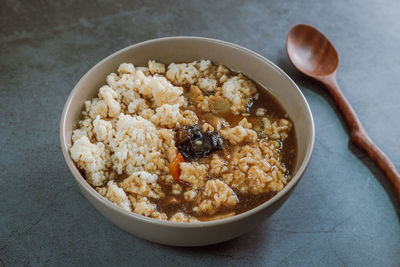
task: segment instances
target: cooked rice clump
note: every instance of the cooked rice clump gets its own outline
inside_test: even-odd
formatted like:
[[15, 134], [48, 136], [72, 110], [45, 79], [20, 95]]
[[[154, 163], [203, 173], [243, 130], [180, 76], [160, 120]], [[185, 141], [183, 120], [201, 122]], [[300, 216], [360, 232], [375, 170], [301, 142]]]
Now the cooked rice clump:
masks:
[[[107, 84], [101, 87], [96, 98], [86, 101], [79, 124], [72, 136], [73, 145], [70, 150], [71, 156], [90, 184], [104, 197], [125, 210], [157, 219], [178, 222], [195, 222], [206, 215], [211, 216], [239, 204], [235, 192], [246, 194], [256, 194], [281, 191], [287, 181], [287, 171], [281, 160], [280, 142], [287, 138], [292, 125], [287, 119], [274, 119], [266, 115], [264, 109], [258, 109], [256, 113], [261, 123], [257, 127], [244, 118], [236, 125], [224, 123], [214, 124], [200, 121], [197, 114], [212, 111], [218, 101], [225, 103], [233, 114], [246, 116], [248, 102], [259, 97], [255, 84], [240, 73], [234, 73], [222, 65], [217, 66], [206, 60], [180, 64], [172, 63], [167, 65], [150, 60], [147, 67], [136, 67], [128, 63], [120, 64], [117, 73], [112, 73], [107, 76]], [[214, 153], [203, 161], [181, 162], [180, 167], [181, 173], [180, 178], [187, 186], [182, 186], [174, 181], [168, 166], [175, 157], [177, 152], [174, 139], [176, 130], [183, 126], [199, 124], [203, 131], [217, 131], [231, 149], [222, 153]], [[159, 202], [167, 200], [172, 202], [180, 199], [190, 204], [190, 212], [182, 210], [169, 215], [157, 206]], [[190, 89], [192, 95], [184, 96], [184, 86]]]

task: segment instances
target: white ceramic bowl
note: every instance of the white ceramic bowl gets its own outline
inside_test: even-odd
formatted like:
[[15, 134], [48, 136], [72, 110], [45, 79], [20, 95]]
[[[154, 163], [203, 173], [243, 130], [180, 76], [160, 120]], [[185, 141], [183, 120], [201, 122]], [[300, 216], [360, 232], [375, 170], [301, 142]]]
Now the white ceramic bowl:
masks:
[[[263, 222], [277, 210], [286, 200], [295, 186], [302, 176], [311, 158], [314, 144], [314, 124], [310, 109], [302, 93], [296, 85], [281, 69], [265, 58], [247, 49], [234, 44], [218, 40], [198, 37], [169, 37], [144, 42], [133, 45], [116, 52], [100, 62], [87, 72], [76, 85], [69, 96], [64, 107], [60, 124], [60, 135], [62, 151], [69, 168], [84, 195], [98, 211], [115, 224], [126, 231], [142, 238], [163, 244], [183, 246], [195, 246], [212, 244], [228, 240], [241, 235]], [[145, 66], [150, 58], [162, 62], [189, 62], [201, 59], [209, 59], [218, 64], [222, 64], [234, 70], [240, 71], [267, 88], [277, 98], [289, 115], [294, 124], [298, 147], [298, 155], [295, 167], [295, 174], [286, 187], [272, 198], [256, 208], [229, 218], [214, 221], [191, 223], [179, 223], [160, 221], [125, 211], [108, 201], [99, 194], [85, 181], [72, 160], [69, 153], [72, 132], [80, 117], [84, 101], [90, 99], [96, 95], [100, 86], [105, 84], [105, 79], [108, 74], [117, 70], [119, 64], [126, 62], [132, 63], [136, 66]]]

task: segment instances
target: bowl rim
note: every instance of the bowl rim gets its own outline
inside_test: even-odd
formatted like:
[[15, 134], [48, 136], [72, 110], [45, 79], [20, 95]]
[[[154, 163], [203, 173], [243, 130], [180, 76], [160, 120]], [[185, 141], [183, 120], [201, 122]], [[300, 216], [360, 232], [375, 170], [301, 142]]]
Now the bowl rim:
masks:
[[[106, 57], [92, 67], [85, 74], [76, 84], [70, 93], [67, 99], [62, 112], [60, 123], [60, 145], [66, 162], [77, 183], [98, 201], [115, 211], [121, 214], [140, 221], [159, 226], [175, 228], [201, 228], [214, 226], [229, 223], [243, 219], [257, 213], [271, 205], [288, 193], [297, 183], [300, 180], [309, 164], [312, 156], [315, 140], [315, 130], [314, 121], [310, 107], [303, 94], [295, 82], [280, 68], [268, 59], [249, 49], [233, 43], [212, 38], [191, 36], [173, 36], [153, 39], [137, 43], [126, 47], [117, 51]], [[306, 112], [310, 118], [311, 126], [310, 138], [310, 143], [308, 147], [304, 158], [298, 170], [285, 187], [270, 199], [258, 206], [245, 212], [227, 218], [210, 221], [193, 222], [189, 223], [181, 222], [172, 222], [155, 219], [124, 210], [99, 194], [94, 188], [89, 185], [79, 171], [71, 158], [65, 141], [67, 137], [65, 133], [66, 116], [71, 104], [72, 97], [78, 92], [79, 85], [99, 66], [103, 64], [110, 59], [120, 54], [137, 47], [150, 44], [170, 40], [194, 40], [217, 44], [233, 48], [259, 59], [272, 68], [297, 89], [302, 101], [305, 104]]]

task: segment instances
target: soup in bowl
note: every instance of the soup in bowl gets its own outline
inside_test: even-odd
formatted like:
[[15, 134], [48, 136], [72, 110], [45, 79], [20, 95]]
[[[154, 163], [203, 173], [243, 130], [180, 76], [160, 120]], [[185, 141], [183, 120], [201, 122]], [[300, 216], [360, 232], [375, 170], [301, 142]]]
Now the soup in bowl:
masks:
[[115, 53], [94, 66], [76, 85], [66, 103], [61, 122], [61, 144], [66, 161], [84, 194], [94, 206], [108, 218], [123, 229], [146, 239], [170, 245], [204, 245], [228, 240], [249, 230], [269, 217], [285, 200], [302, 175], [311, 157], [314, 140], [314, 130], [311, 112], [303, 96], [295, 84], [280, 69], [264, 58], [244, 48], [222, 41], [193, 37], [173, 37], [154, 40], [131, 46]]

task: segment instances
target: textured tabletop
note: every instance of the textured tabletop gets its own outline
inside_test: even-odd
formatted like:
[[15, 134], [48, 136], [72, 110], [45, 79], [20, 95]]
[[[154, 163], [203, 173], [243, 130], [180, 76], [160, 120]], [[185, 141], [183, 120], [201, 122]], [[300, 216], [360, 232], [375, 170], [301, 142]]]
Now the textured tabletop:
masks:
[[[0, 0], [0, 266], [21, 265], [43, 266], [72, 265], [112, 266], [131, 265], [195, 265], [344, 266], [400, 266], [400, 206], [384, 177], [371, 161], [349, 141], [347, 129], [333, 102], [323, 88], [298, 74], [289, 62], [285, 50], [286, 35], [292, 25], [299, 23], [309, 23], [319, 28], [337, 47], [341, 60], [338, 75], [338, 82], [371, 137], [400, 169], [400, 50], [400, 4], [399, 0], [383, 1], [321, 1], [317, 0], [297, 1], [149, 1], [16, 1]], [[288, 201], [268, 221], [242, 237], [221, 244], [197, 248], [178, 248], [159, 245], [140, 239], [121, 230], [105, 219], [80, 193], [64, 161], [59, 144], [59, 122], [62, 109], [68, 95], [81, 76], [100, 60], [115, 51], [132, 44], [154, 38], [175, 35], [189, 35], [211, 37], [239, 44], [265, 56], [286, 71], [300, 87], [313, 112], [316, 129], [316, 145], [309, 168]]]

